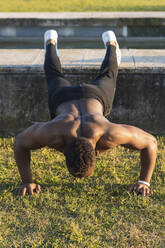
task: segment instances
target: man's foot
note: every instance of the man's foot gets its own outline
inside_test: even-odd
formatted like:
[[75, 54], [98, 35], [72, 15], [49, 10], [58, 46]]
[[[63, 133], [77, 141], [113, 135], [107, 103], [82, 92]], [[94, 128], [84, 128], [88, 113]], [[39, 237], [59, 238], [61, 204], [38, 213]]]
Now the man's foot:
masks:
[[57, 47], [58, 34], [57, 33], [55, 30], [49, 30], [45, 32], [44, 37], [44, 45], [45, 55], [46, 53], [46, 46], [51, 43], [52, 44], [56, 46], [57, 57], [58, 56], [59, 58], [59, 53]]
[[119, 45], [118, 45], [116, 37], [114, 32], [112, 31], [107, 31], [102, 34], [102, 39], [104, 43], [106, 49], [109, 44], [115, 46], [116, 48], [117, 61], [118, 65], [120, 65], [121, 59], [121, 52], [119, 48]]

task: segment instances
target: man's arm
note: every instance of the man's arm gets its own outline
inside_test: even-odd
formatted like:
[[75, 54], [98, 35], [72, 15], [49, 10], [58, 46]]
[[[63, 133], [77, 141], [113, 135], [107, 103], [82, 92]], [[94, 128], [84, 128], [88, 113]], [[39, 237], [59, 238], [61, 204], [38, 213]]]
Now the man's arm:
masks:
[[148, 133], [138, 128], [131, 126], [126, 125], [122, 125], [110, 124], [110, 128], [108, 134], [109, 146], [122, 145], [129, 148], [140, 150], [141, 166], [140, 176], [139, 179], [141, 182], [138, 183], [130, 186], [129, 190], [130, 192], [135, 191], [137, 192], [135, 193], [140, 193], [144, 196], [148, 196], [151, 192], [148, 185], [146, 184], [150, 184], [150, 182], [153, 172], [155, 166], [157, 151], [157, 142], [155, 137]]
[[31, 149], [35, 149], [43, 147], [47, 145], [48, 145], [48, 136], [49, 136], [45, 127], [42, 123], [41, 124], [37, 124], [33, 125], [18, 135], [17, 136], [15, 140], [14, 146], [14, 150], [15, 158], [22, 181], [23, 185], [20, 188], [18, 194], [22, 196], [24, 196], [26, 192], [26, 190], [29, 194], [33, 194], [33, 191], [36, 191], [36, 193], [40, 193], [40, 186], [35, 184], [33, 181], [31, 169], [30, 167]]

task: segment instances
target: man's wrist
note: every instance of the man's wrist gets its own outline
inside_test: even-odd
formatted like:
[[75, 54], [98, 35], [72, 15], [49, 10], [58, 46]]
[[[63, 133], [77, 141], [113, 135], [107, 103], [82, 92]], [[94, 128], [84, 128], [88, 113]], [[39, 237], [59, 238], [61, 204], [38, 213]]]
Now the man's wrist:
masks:
[[150, 183], [147, 182], [143, 180], [140, 180], [137, 182], [145, 185], [149, 187], [150, 187]]

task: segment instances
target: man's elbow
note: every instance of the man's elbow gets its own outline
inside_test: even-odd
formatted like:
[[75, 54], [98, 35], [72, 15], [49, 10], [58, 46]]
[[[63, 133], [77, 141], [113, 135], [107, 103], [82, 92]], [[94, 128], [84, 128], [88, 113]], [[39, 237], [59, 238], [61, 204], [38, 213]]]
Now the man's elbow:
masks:
[[156, 138], [153, 136], [152, 136], [150, 140], [149, 145], [150, 149], [154, 152], [157, 152], [157, 146], [158, 146]]

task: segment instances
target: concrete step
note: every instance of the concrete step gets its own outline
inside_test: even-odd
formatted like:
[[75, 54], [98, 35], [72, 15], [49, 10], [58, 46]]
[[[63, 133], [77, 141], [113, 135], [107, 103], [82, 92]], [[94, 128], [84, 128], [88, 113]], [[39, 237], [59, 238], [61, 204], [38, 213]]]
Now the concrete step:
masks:
[[[116, 94], [112, 112], [110, 116], [110, 120], [119, 123], [125, 123], [137, 126], [151, 132], [160, 134], [165, 133], [165, 117], [164, 113], [165, 99], [165, 50], [128, 50], [124, 49], [122, 52], [122, 62], [119, 69]], [[44, 51], [39, 49], [27, 50], [9, 50], [1, 49], [0, 54], [0, 132], [4, 134], [9, 134], [13, 135], [30, 125], [34, 121], [45, 121], [49, 119], [47, 103], [47, 92], [45, 78], [43, 69], [44, 55]], [[90, 84], [97, 74], [105, 53], [105, 49], [97, 50], [91, 49], [72, 50], [60, 50], [61, 60], [66, 77], [74, 84], [79, 84], [85, 82]]]
[[[120, 71], [127, 69], [131, 69], [134, 73], [136, 69], [136, 71], [141, 72], [141, 70], [153, 71], [157, 72], [162, 71], [164, 72], [165, 68], [165, 50], [158, 49], [154, 50], [145, 49], [141, 50], [137, 49], [121, 49], [122, 57], [121, 64], [119, 68]], [[0, 49], [0, 70], [6, 70], [9, 68], [15, 70], [20, 70], [24, 67], [26, 72], [26, 68], [33, 68], [38, 69], [42, 71], [42, 66], [44, 62], [44, 49], [10, 49], [12, 50], [4, 49]], [[76, 70], [91, 69], [99, 69], [100, 65], [105, 54], [105, 49], [59, 49], [62, 64], [64, 69], [69, 69], [73, 70], [75, 68]]]

